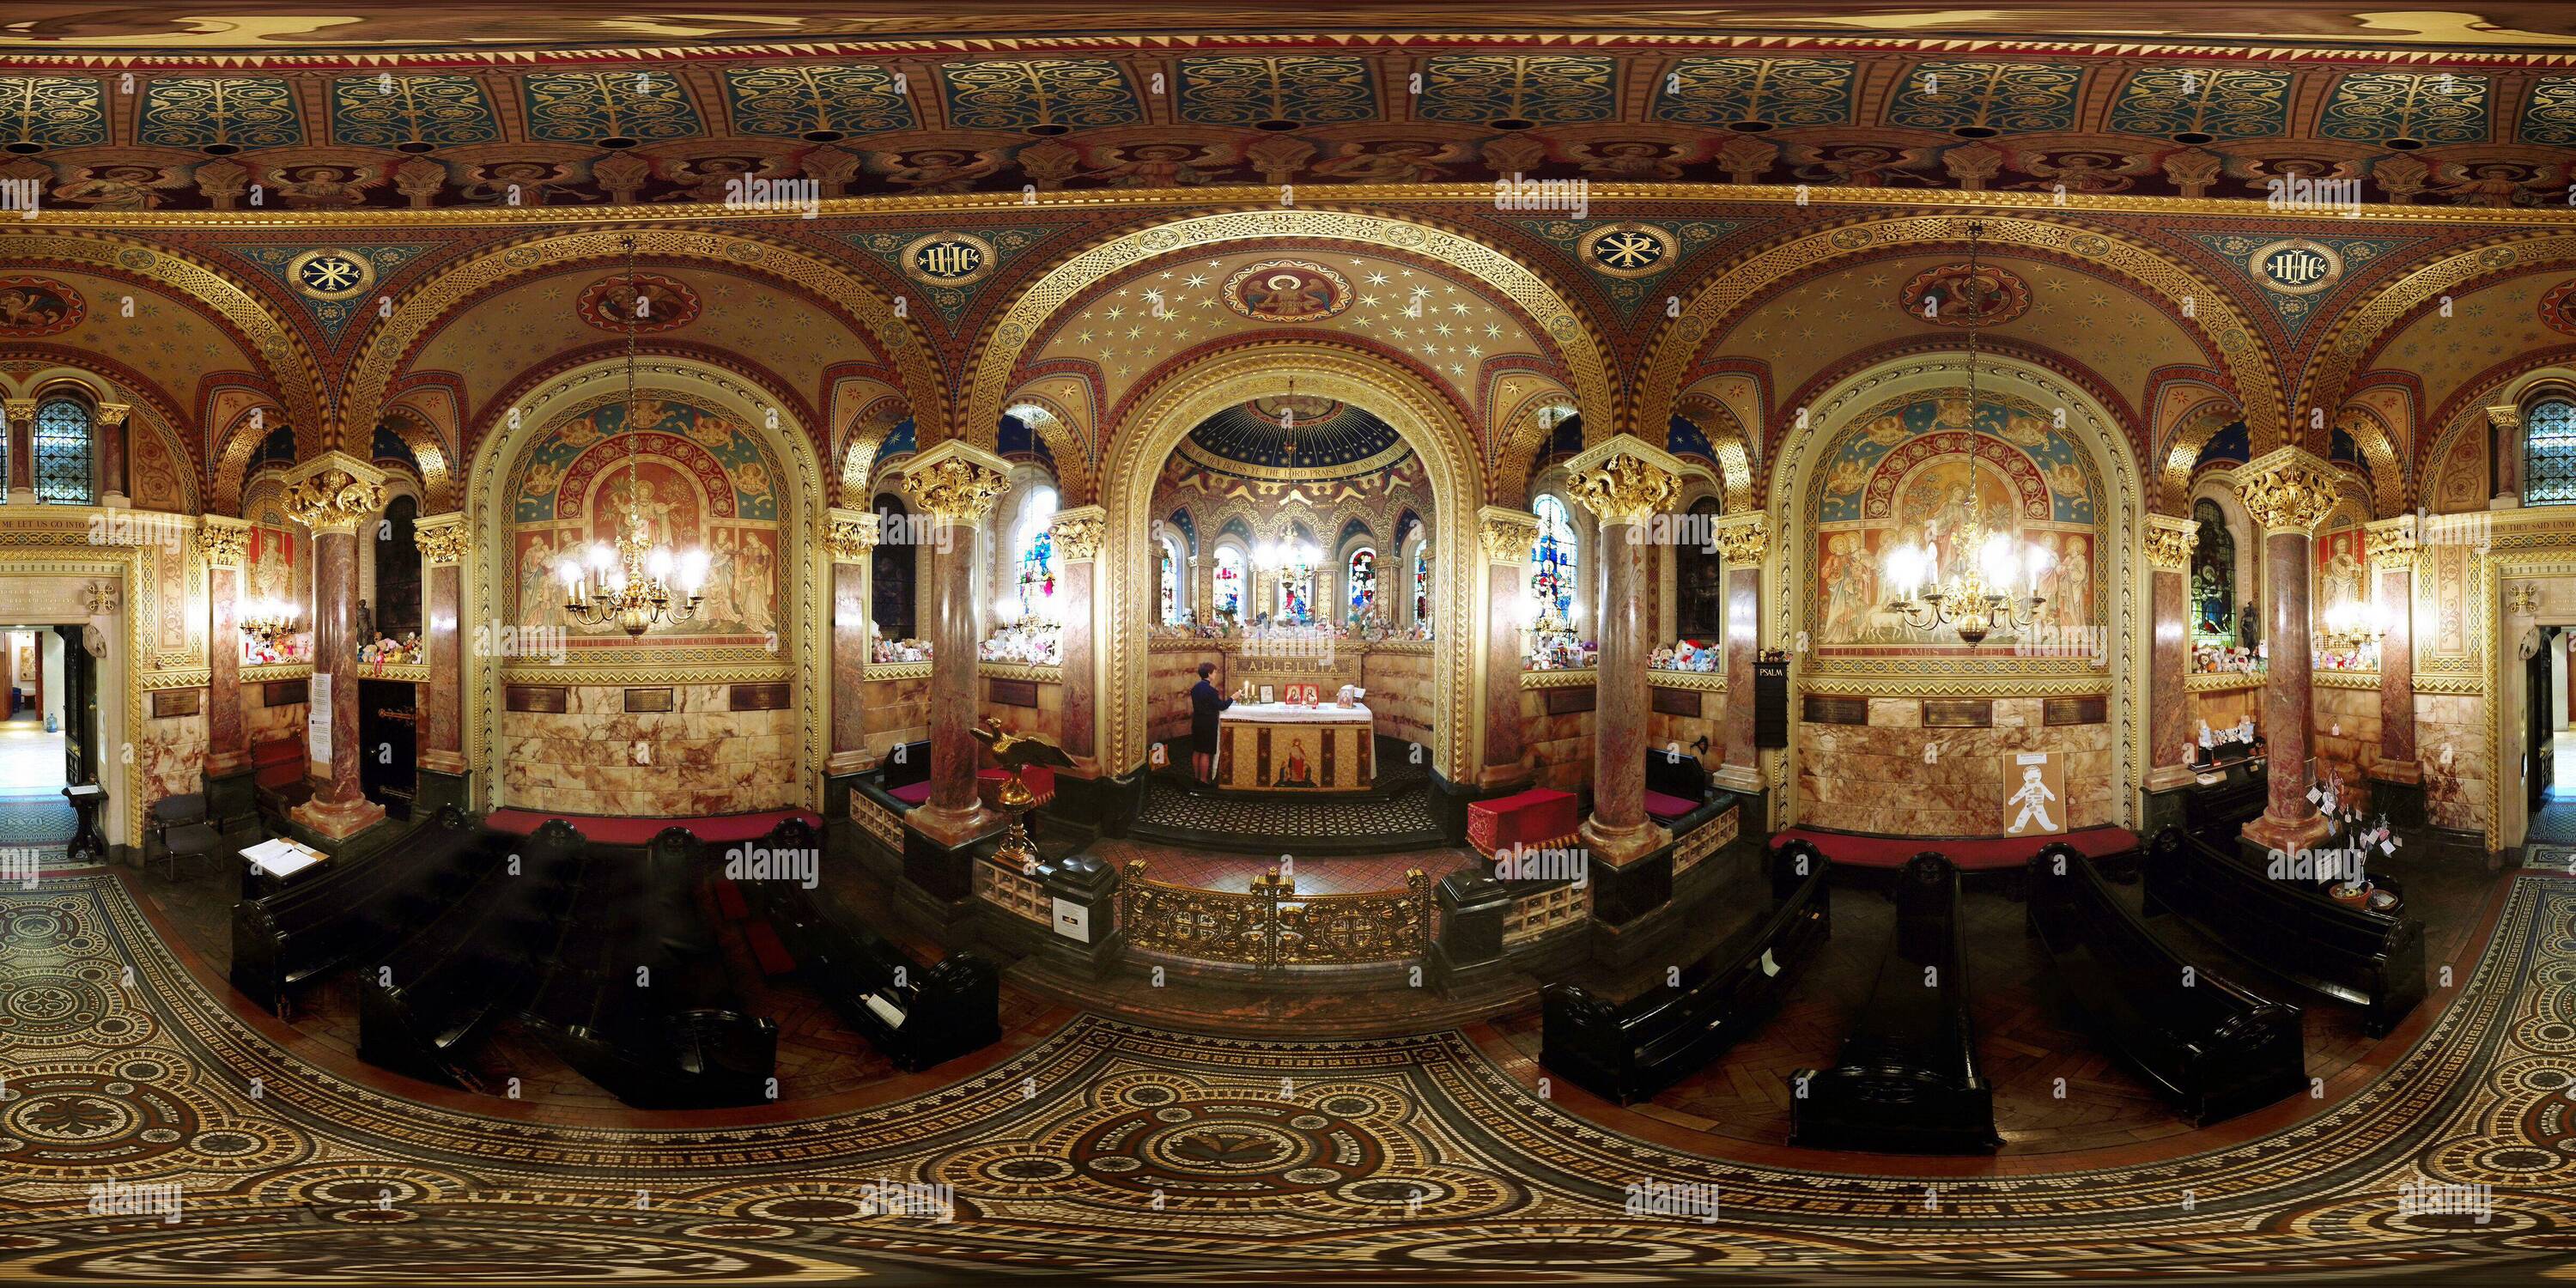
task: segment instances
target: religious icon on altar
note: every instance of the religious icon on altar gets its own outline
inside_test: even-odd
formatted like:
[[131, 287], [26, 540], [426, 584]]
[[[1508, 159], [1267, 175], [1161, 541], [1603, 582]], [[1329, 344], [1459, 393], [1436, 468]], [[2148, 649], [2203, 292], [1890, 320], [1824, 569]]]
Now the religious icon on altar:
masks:
[[2008, 820], [2004, 833], [2011, 836], [2064, 834], [2069, 810], [2065, 799], [2064, 768], [2047, 753], [2015, 753], [2007, 765], [2006, 782], [2012, 789], [2004, 804]]
[[1273, 787], [1299, 787], [1312, 788], [1316, 786], [1312, 764], [1308, 757], [1304, 739], [1300, 737], [1291, 740], [1289, 752], [1273, 783]]

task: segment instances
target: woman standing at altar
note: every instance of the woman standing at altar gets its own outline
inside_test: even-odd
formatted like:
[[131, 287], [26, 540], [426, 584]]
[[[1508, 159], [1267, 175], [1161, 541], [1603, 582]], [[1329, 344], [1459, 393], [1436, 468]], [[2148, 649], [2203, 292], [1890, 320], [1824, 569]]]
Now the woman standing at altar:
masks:
[[1199, 679], [1190, 691], [1192, 710], [1191, 744], [1194, 774], [1201, 782], [1212, 782], [1214, 761], [1218, 746], [1220, 713], [1232, 705], [1232, 701], [1222, 696], [1215, 688], [1209, 678], [1216, 669], [1214, 663], [1201, 663], [1197, 670]]

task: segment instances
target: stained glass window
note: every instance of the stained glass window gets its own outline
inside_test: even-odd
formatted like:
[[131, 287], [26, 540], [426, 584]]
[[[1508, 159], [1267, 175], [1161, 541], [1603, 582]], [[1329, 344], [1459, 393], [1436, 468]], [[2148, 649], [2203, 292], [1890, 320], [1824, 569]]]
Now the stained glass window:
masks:
[[1416, 548], [1413, 567], [1414, 620], [1417, 624], [1430, 622], [1428, 591], [1430, 566], [1426, 542]]
[[1312, 596], [1313, 582], [1311, 565], [1289, 565], [1281, 567], [1277, 581], [1277, 603], [1273, 620], [1304, 621], [1312, 614]]
[[2528, 504], [2556, 504], [2576, 502], [2576, 402], [2563, 397], [2551, 397], [2530, 405], [2525, 422], [2526, 460], [2524, 499]]
[[1577, 540], [1573, 525], [1563, 502], [1552, 495], [1541, 495], [1533, 506], [1539, 529], [1532, 549], [1529, 592], [1542, 617], [1542, 624], [1554, 629], [1570, 628], [1575, 591]]
[[40, 405], [33, 430], [33, 449], [36, 497], [40, 502], [88, 505], [94, 503], [91, 463], [91, 418], [87, 406], [70, 399], [55, 399]]
[[1050, 526], [1056, 510], [1056, 499], [1053, 490], [1043, 488], [1033, 493], [1024, 511], [1017, 542], [1018, 594], [1022, 617], [1045, 617], [1056, 584]]
[[1363, 548], [1353, 552], [1348, 567], [1349, 607], [1352, 612], [1366, 615], [1376, 610], [1377, 590], [1375, 566], [1376, 558], [1373, 549]]
[[1160, 621], [1169, 624], [1178, 621], [1176, 569], [1174, 557], [1169, 547], [1161, 549], [1159, 557], [1159, 599]]
[[1217, 550], [1214, 577], [1214, 605], [1216, 613], [1222, 616], [1239, 618], [1241, 614], [1244, 579], [1243, 557], [1240, 552], [1231, 548]]

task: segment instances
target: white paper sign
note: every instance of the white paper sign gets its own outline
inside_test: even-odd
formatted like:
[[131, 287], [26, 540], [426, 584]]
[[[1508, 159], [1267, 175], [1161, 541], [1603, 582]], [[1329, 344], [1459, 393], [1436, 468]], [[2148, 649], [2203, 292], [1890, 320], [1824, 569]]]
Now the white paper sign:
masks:
[[308, 737], [308, 755], [311, 760], [328, 763], [332, 755], [331, 746], [332, 676], [318, 672], [311, 677], [309, 686]]
[[1053, 927], [1057, 934], [1085, 943], [1092, 942], [1089, 927], [1089, 908], [1085, 905], [1057, 897], [1053, 902]]

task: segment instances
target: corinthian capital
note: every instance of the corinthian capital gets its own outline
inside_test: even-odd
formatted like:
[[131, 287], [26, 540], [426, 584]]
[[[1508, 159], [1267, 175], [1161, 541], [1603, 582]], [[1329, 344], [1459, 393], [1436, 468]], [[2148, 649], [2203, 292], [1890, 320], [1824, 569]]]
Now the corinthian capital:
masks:
[[2240, 468], [2236, 474], [2245, 506], [2262, 526], [2266, 536], [2289, 533], [2307, 536], [2337, 503], [2334, 471], [2326, 461], [2303, 449], [2293, 446], [2272, 451]]
[[245, 559], [251, 525], [246, 521], [210, 515], [203, 518], [197, 536], [198, 548], [210, 567], [240, 567]]
[[1489, 561], [1505, 564], [1526, 564], [1537, 538], [1538, 524], [1535, 514], [1489, 505], [1478, 512], [1480, 543]]
[[1748, 512], [1720, 517], [1714, 521], [1713, 541], [1723, 563], [1732, 566], [1759, 564], [1767, 552], [1770, 534], [1767, 514], [1759, 511]]
[[339, 452], [329, 452], [316, 459], [288, 484], [283, 502], [290, 516], [317, 534], [329, 532], [352, 532], [382, 511], [385, 505], [384, 473], [368, 463]]
[[969, 524], [980, 522], [1008, 489], [1007, 463], [995, 454], [954, 438], [928, 449], [903, 468], [904, 487], [923, 508], [942, 520]]
[[881, 537], [880, 518], [875, 512], [863, 509], [855, 510], [835, 507], [829, 510], [826, 543], [833, 560], [838, 563], [856, 563], [865, 561], [879, 544]]
[[2150, 513], [2145, 519], [2145, 558], [2149, 568], [2159, 571], [2188, 571], [2198, 525], [2198, 520]]
[[1604, 523], [1636, 523], [1671, 507], [1678, 496], [1683, 466], [1668, 453], [1630, 435], [1620, 435], [1579, 454], [1568, 464], [1574, 496]]
[[470, 543], [462, 512], [422, 517], [415, 525], [415, 541], [425, 565], [431, 567], [451, 567], [460, 565], [466, 554]]
[[2411, 563], [2411, 557], [2418, 543], [2416, 518], [2412, 515], [2405, 515], [2370, 523], [2364, 529], [2365, 558], [2376, 569], [2384, 567], [2402, 569]]
[[1054, 550], [1068, 561], [1094, 560], [1102, 547], [1106, 531], [1106, 511], [1102, 506], [1093, 505], [1060, 511], [1051, 522], [1050, 530]]

